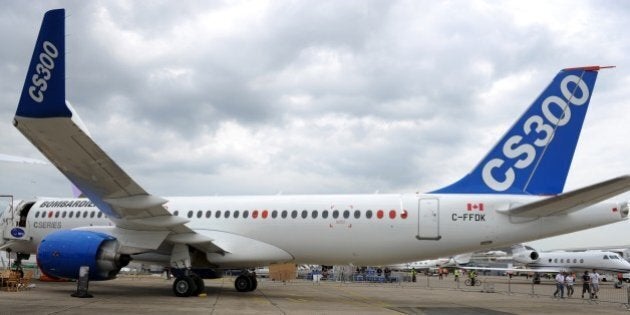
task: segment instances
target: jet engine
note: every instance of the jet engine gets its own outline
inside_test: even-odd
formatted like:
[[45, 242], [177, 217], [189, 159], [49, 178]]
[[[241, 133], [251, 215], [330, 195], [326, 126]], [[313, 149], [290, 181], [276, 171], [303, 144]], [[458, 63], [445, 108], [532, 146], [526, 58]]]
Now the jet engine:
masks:
[[77, 279], [79, 275], [79, 268], [82, 266], [89, 266], [89, 280], [107, 280], [115, 278], [121, 268], [125, 266], [129, 263], [130, 259], [129, 255], [120, 254], [119, 250], [120, 246], [119, 242], [113, 237], [106, 234], [88, 231], [83, 231], [74, 230], [70, 231], [60, 231], [47, 235], [42, 241], [38, 248], [37, 255], [37, 262], [42, 271], [48, 275], [60, 278]]
[[540, 257], [539, 253], [534, 250], [530, 250], [524, 249], [517, 252], [513, 253], [513, 260], [520, 263], [527, 264], [534, 263], [538, 261]]

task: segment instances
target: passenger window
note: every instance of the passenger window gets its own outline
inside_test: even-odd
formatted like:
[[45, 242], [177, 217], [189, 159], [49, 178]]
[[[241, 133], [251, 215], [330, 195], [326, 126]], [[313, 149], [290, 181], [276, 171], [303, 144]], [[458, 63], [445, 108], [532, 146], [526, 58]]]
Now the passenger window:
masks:
[[103, 214], [103, 213], [99, 211], [97, 215], [98, 218], [102, 218]]
[[96, 212], [95, 211], [91, 211], [90, 214], [90, 218], [94, 218], [96, 214]]
[[551, 263], [552, 261], [552, 259], [549, 259], [548, 262]]
[[188, 218], [192, 218], [193, 214], [193, 212], [194, 211], [190, 210], [187, 215]]
[[584, 263], [584, 259], [580, 259], [580, 263]]
[[83, 213], [83, 218], [87, 218], [88, 214], [88, 212], [86, 211], [84, 212]]
[[396, 217], [396, 211], [394, 210], [390, 210], [389, 215], [390, 219], [395, 219]]
[[215, 218], [220, 218], [221, 216], [221, 212], [220, 210], [216, 210], [215, 213]]
[[349, 218], [350, 214], [350, 211], [348, 210], [344, 210], [343, 215], [343, 216], [345, 219]]
[[332, 213], [332, 217], [335, 219], [337, 219], [339, 216], [339, 212], [338, 210], [334, 210]]
[[258, 210], [253, 210], [252, 213], [252, 218], [255, 219], [258, 217]]
[[573, 263], [577, 263], [577, 259], [573, 259]]
[[554, 263], [557, 263], [558, 261], [557, 257], [555, 260], [554, 258]]
[[235, 219], [236, 218], [239, 218], [239, 210], [235, 210], [233, 215]]
[[322, 218], [326, 219], [328, 216], [328, 210], [323, 210], [322, 213]]
[[318, 212], [317, 210], [313, 210], [311, 214], [312, 218], [315, 219], [318, 217]]
[[609, 260], [608, 256], [606, 255], [604, 255], [603, 258], [605, 260]]
[[287, 211], [288, 210], [283, 210], [281, 214], [281, 216], [284, 220], [286, 218], [288, 214]]
[[307, 218], [308, 214], [308, 211], [307, 210], [303, 210], [301, 216], [303, 219]]
[[378, 210], [377, 213], [377, 217], [378, 219], [382, 219], [384, 215], [384, 214], [383, 210]]
[[293, 210], [291, 214], [291, 216], [293, 219], [297, 218], [297, 210]]
[[58, 212], [57, 210], [55, 213], [55, 218], [58, 218], [60, 214], [59, 210]]
[[268, 215], [268, 210], [263, 210], [261, 213], [261, 217], [264, 219], [266, 219]]
[[174, 216], [178, 216], [179, 214], [178, 210], [175, 210], [173, 213]]
[[224, 218], [226, 218], [226, 219], [230, 217], [230, 211], [228, 210], [227, 209], [224, 213]]
[[365, 213], [367, 219], [371, 219], [372, 217], [372, 210], [367, 210], [366, 213], [366, 215]]
[[561, 259], [560, 262], [563, 263], [564, 263], [564, 259]]
[[354, 217], [355, 219], [359, 219], [360, 217], [360, 210], [355, 210], [354, 213]]
[[277, 210], [273, 210], [271, 213], [271, 217], [274, 219], [277, 218]]
[[74, 212], [72, 211], [70, 211], [69, 214], [68, 218], [69, 216], [69, 218], [73, 218], [73, 216]]
[[205, 216], [207, 218], [211, 218], [212, 214], [213, 213], [209, 210], [207, 210]]
[[64, 210], [62, 213], [62, 218], [65, 218], [67, 214], [66, 210], [65, 212]]
[[243, 213], [243, 218], [245, 219], [249, 217], [249, 212], [248, 210], [244, 210]]
[[35, 214], [35, 218], [38, 218], [39, 216], [39, 211], [36, 211]]
[[198, 210], [197, 213], [197, 218], [201, 218], [203, 216], [203, 212], [202, 210]]

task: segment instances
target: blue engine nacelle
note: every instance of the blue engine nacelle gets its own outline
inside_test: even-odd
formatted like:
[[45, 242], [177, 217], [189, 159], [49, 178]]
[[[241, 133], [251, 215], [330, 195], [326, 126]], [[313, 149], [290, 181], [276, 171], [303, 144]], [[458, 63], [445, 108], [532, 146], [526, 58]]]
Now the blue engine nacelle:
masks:
[[61, 278], [73, 279], [77, 279], [79, 274], [79, 268], [82, 266], [89, 266], [89, 280], [107, 280], [115, 278], [121, 268], [127, 265], [130, 261], [130, 257], [119, 253], [119, 242], [113, 237], [106, 234], [88, 231], [71, 230], [69, 231], [59, 231], [48, 235], [43, 239], [38, 248], [37, 257], [37, 262], [42, 271], [48, 275]]

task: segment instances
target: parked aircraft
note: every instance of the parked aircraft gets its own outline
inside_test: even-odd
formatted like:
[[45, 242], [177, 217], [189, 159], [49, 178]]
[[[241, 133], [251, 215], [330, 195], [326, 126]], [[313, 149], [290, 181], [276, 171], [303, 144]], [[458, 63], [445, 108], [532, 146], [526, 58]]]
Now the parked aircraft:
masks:
[[0, 153], [0, 162], [19, 163], [33, 164], [48, 165], [48, 163], [44, 161], [37, 159], [18, 156], [5, 154]]
[[441, 258], [424, 260], [392, 265], [388, 266], [391, 270], [409, 270], [416, 269], [417, 271], [424, 270], [436, 270], [440, 268], [452, 267], [456, 267], [462, 265], [469, 264], [472, 254], [471, 252], [466, 254], [462, 254], [451, 257], [447, 257]]
[[621, 257], [616, 253], [609, 251], [601, 251], [597, 250], [585, 251], [561, 251], [539, 252], [528, 246], [513, 246], [512, 253], [512, 260], [516, 263], [524, 264], [524, 268], [505, 268], [483, 267], [463, 267], [467, 269], [498, 270], [505, 271], [553, 272], [575, 272], [590, 271], [594, 269], [601, 271], [618, 272], [630, 272], [630, 263]]
[[[88, 266], [91, 280], [110, 280], [132, 259], [167, 265], [186, 271], [173, 282], [173, 292], [179, 296], [195, 295], [204, 290], [203, 280], [192, 272], [191, 268], [243, 268], [287, 262], [329, 265], [384, 265], [494, 248], [625, 220], [628, 214], [628, 204], [605, 200], [630, 189], [630, 176], [623, 176], [564, 193], [563, 188], [599, 70], [606, 67], [594, 66], [562, 69], [525, 112], [471, 172], [452, 185], [424, 194], [306, 195], [183, 197], [161, 197], [149, 194], [114, 162], [85, 131], [65, 97], [65, 60], [64, 9], [48, 11], [44, 16], [13, 123], [17, 129], [88, 198], [40, 198], [15, 202], [2, 214], [3, 236], [0, 249], [10, 249], [23, 255], [36, 253], [39, 266], [44, 273], [61, 278], [77, 278], [79, 266]], [[234, 280], [237, 291], [253, 291], [257, 287], [256, 277], [246, 271]]]

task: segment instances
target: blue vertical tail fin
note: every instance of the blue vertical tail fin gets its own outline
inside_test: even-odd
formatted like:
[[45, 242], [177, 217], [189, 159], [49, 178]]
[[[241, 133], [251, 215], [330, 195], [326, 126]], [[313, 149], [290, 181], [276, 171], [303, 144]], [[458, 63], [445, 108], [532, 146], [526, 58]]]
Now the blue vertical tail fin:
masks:
[[435, 191], [433, 193], [491, 193], [543, 195], [553, 195], [562, 193], [599, 70], [608, 67], [590, 66], [562, 69], [547, 87], [495, 146], [472, 171], [460, 180], [448, 186]]
[[44, 16], [25, 81], [17, 110], [16, 116], [35, 118], [56, 117], [72, 117], [71, 113], [65, 104], [65, 9], [57, 9], [46, 12]]

